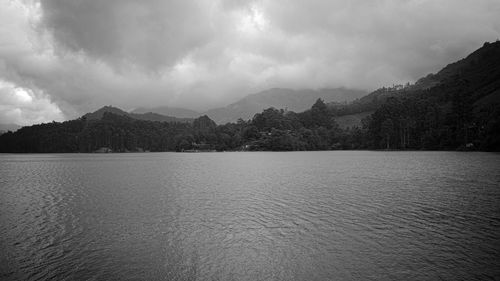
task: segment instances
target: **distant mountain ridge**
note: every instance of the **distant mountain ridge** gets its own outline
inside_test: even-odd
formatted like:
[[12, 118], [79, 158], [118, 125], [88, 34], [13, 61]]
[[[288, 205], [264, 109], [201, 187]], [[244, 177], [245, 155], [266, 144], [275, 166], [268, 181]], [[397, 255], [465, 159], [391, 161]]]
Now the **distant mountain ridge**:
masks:
[[105, 106], [92, 113], [88, 113], [83, 116], [89, 119], [101, 119], [106, 111], [118, 115], [127, 116], [134, 119], [151, 121], [170, 122], [192, 122], [193, 119], [203, 115], [206, 115], [218, 124], [223, 124], [231, 122], [235, 122], [239, 119], [248, 120], [258, 113], [265, 109], [272, 107], [296, 112], [300, 112], [306, 110], [319, 98], [325, 101], [337, 104], [350, 102], [367, 94], [367, 91], [342, 88], [329, 89], [329, 88], [316, 90], [310, 89], [297, 90], [284, 88], [274, 88], [249, 95], [225, 107], [215, 108], [201, 113], [193, 110], [183, 108], [163, 106], [159, 107], [151, 108], [140, 107], [128, 112], [112, 106]]
[[234, 122], [240, 118], [244, 120], [250, 119], [256, 114], [267, 108], [273, 107], [281, 109], [286, 109], [290, 111], [298, 112], [303, 111], [311, 107], [318, 98], [320, 98], [327, 102], [348, 102], [361, 97], [368, 93], [361, 90], [353, 90], [344, 88], [326, 89], [313, 90], [309, 89], [298, 90], [283, 88], [274, 88], [249, 95], [236, 102], [224, 107], [209, 110], [203, 113], [219, 124], [224, 124], [228, 122]]
[[245, 97], [227, 106], [208, 110], [204, 112], [198, 112], [188, 109], [172, 107], [138, 108], [130, 113], [142, 113], [151, 112], [171, 116], [186, 118], [195, 118], [202, 115], [206, 115], [219, 124], [223, 124], [236, 121], [240, 118], [244, 120], [250, 119], [256, 114], [267, 108], [273, 107], [298, 112], [306, 110], [319, 98], [327, 102], [338, 102], [336, 103], [350, 102], [367, 94], [367, 92], [362, 90], [355, 90], [343, 88], [327, 88], [315, 90], [311, 89], [307, 89], [297, 90], [285, 88], [273, 88], [267, 90], [245, 96]]
[[88, 113], [83, 116], [89, 120], [97, 120], [102, 119], [105, 113], [112, 113], [117, 115], [129, 117], [133, 119], [149, 121], [170, 122], [189, 123], [194, 120], [190, 118], [180, 118], [169, 116], [162, 115], [157, 113], [148, 112], [139, 114], [140, 113], [129, 113], [118, 108], [111, 106], [105, 106], [92, 113]]
[[163, 106], [159, 107], [149, 108], [144, 107], [140, 107], [133, 110], [129, 113], [139, 114], [150, 113], [155, 113], [160, 114], [166, 116], [172, 116], [178, 118], [196, 118], [203, 114], [200, 114], [202, 113], [196, 111], [184, 108], [174, 107]]

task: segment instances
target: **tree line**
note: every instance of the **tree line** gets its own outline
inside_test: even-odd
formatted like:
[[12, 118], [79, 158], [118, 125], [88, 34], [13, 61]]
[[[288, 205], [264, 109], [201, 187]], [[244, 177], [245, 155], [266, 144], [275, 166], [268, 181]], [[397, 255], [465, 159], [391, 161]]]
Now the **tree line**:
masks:
[[341, 129], [335, 120], [338, 115], [336, 108], [326, 104], [319, 98], [309, 110], [298, 113], [281, 109], [269, 108], [257, 114], [250, 120], [238, 120], [237, 122], [218, 125], [207, 116], [202, 116], [189, 123], [175, 123], [140, 120], [107, 112], [99, 120], [88, 120], [84, 117], [60, 123], [56, 122], [24, 127], [15, 132], [9, 132], [0, 136], [0, 152], [23, 152], [27, 153], [50, 152], [93, 152], [103, 148], [116, 152], [152, 151], [180, 151], [203, 150], [230, 151], [234, 150], [269, 151], [322, 150], [347, 149], [405, 149], [450, 150], [463, 149], [500, 151], [500, 121], [498, 108], [494, 107], [482, 112], [475, 112], [470, 102], [471, 96], [464, 84], [452, 92], [443, 92], [439, 95], [424, 91], [401, 97], [390, 97], [376, 109], [374, 113], [363, 120], [361, 125], [351, 128]]

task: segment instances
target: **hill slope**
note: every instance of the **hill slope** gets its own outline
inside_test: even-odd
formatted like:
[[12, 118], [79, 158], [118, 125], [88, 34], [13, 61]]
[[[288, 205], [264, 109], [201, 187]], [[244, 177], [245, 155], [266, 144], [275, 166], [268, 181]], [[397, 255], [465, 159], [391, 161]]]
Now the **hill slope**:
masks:
[[463, 149], [500, 150], [500, 41], [492, 43], [487, 43], [464, 59], [449, 65], [432, 77], [434, 85], [424, 89], [408, 87], [384, 98], [372, 103], [378, 107], [371, 117], [369, 132], [373, 141], [372, 146], [380, 146], [384, 141], [386, 147], [401, 148], [413, 147], [431, 149]]
[[482, 111], [484, 106], [490, 106], [492, 102], [498, 102], [500, 99], [499, 95], [500, 83], [500, 41], [492, 43], [486, 43], [480, 48], [469, 55], [465, 58], [453, 63], [449, 64], [437, 73], [428, 75], [420, 79], [414, 85], [398, 85], [391, 87], [379, 89], [363, 97], [358, 99], [347, 105], [331, 104], [336, 110], [338, 116], [355, 115], [361, 113], [372, 112], [376, 110], [390, 98], [407, 98], [421, 94], [432, 95], [439, 99], [440, 102], [446, 103], [451, 101], [453, 94], [449, 94], [459, 88], [465, 89], [469, 92], [470, 98], [469, 102], [474, 105], [476, 111]]

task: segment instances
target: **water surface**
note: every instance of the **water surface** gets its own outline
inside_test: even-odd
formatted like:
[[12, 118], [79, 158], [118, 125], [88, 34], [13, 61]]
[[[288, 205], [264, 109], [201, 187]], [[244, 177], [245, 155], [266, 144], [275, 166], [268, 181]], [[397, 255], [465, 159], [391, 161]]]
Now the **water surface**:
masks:
[[0, 280], [483, 280], [500, 279], [500, 155], [488, 153], [342, 151], [338, 152], [242, 153], [185, 153], [0, 155]]

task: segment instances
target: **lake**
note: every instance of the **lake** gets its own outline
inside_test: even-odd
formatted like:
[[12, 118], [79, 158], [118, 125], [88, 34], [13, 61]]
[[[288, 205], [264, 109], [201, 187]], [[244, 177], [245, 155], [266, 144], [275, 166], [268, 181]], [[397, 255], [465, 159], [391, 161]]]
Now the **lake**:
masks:
[[0, 280], [484, 280], [500, 278], [500, 153], [338, 151], [334, 152], [178, 153], [0, 155]]

